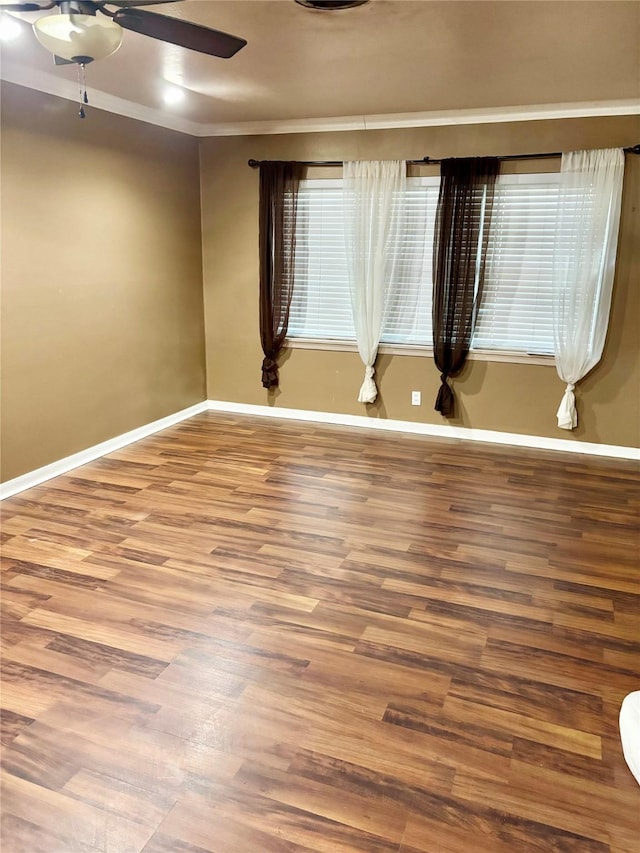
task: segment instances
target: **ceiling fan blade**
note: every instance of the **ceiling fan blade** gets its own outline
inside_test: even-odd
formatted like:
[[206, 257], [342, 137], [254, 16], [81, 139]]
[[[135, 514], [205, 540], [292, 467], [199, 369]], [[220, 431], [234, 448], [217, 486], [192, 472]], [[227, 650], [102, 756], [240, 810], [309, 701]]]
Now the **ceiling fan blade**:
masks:
[[40, 4], [32, 2], [27, 2], [23, 3], [0, 3], [0, 12], [35, 12], [47, 10], [54, 7], [56, 3], [52, 2], [45, 4]]
[[141, 10], [124, 8], [115, 13], [113, 20], [124, 28], [138, 33], [192, 50], [223, 58], [229, 58], [247, 44], [245, 40], [223, 32], [171, 17]]

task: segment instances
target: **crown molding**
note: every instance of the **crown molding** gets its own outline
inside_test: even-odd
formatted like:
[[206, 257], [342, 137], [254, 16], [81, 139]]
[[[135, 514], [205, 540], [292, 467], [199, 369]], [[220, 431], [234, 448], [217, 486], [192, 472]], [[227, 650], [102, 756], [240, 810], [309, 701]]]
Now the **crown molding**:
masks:
[[[90, 107], [117, 114], [200, 138], [230, 136], [251, 136], [384, 129], [465, 125], [640, 114], [640, 100], [593, 101], [587, 102], [538, 105], [523, 105], [495, 108], [469, 109], [376, 115], [214, 123], [198, 123], [161, 110], [142, 105], [92, 88]], [[29, 68], [21, 64], [4, 62], [0, 67], [0, 79], [76, 102], [78, 97], [77, 83], [55, 74]]]
[[464, 125], [623, 115], [640, 115], [640, 101], [634, 100], [607, 101], [502, 107], [497, 108], [433, 111], [380, 115], [226, 123], [200, 125], [199, 135], [203, 137], [288, 134], [322, 132]]
[[[195, 122], [103, 92], [90, 87], [90, 109], [98, 109], [193, 136], [201, 136], [201, 125]], [[0, 67], [0, 79], [48, 94], [76, 102], [78, 101], [78, 84], [66, 78], [17, 64], [4, 61]]]

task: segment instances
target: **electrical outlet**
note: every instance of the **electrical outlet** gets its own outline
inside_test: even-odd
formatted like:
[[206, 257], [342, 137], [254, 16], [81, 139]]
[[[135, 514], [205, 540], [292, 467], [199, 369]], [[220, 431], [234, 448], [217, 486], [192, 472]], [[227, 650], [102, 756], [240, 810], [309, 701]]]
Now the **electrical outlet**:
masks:
[[414, 406], [420, 406], [421, 404], [421, 392], [419, 391], [412, 391], [411, 394], [411, 404]]

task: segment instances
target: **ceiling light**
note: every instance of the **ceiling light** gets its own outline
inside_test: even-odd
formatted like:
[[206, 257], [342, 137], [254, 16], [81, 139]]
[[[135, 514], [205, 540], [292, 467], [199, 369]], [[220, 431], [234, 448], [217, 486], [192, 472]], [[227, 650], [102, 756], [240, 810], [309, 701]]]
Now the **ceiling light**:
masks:
[[184, 100], [185, 94], [183, 90], [175, 86], [171, 86], [166, 88], [163, 93], [163, 100], [168, 105], [174, 105]]
[[39, 42], [48, 50], [55, 55], [72, 62], [87, 64], [93, 60], [102, 59], [117, 51], [122, 41], [122, 28], [108, 17], [74, 14], [56, 14], [40, 18], [33, 25], [35, 34]]
[[0, 41], [7, 42], [15, 39], [21, 35], [22, 28], [19, 22], [13, 18], [3, 13], [0, 17]]

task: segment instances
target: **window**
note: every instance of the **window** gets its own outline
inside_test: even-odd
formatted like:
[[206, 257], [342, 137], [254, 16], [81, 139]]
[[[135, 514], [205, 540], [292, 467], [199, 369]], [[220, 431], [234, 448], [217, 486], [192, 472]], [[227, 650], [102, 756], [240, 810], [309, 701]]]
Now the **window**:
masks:
[[[301, 182], [298, 201], [295, 284], [288, 329], [289, 338], [301, 337], [334, 340], [355, 340], [350, 298], [344, 237], [342, 181], [309, 180]], [[429, 344], [431, 335], [431, 264], [432, 240], [424, 237], [433, 234], [440, 179], [409, 179], [407, 192], [405, 226], [402, 233], [403, 249], [397, 271], [399, 290], [403, 295], [402, 303], [390, 303], [383, 341], [419, 345]]]
[[356, 340], [351, 311], [345, 247], [342, 187], [342, 181], [315, 181], [307, 180], [300, 183], [296, 228], [296, 243], [295, 284], [289, 319], [288, 337], [299, 337], [342, 340]]
[[552, 174], [502, 176], [497, 181], [491, 230], [487, 253], [484, 292], [472, 345], [472, 349], [505, 350], [533, 354], [552, 354], [554, 348], [552, 318], [553, 259], [559, 180], [559, 173]]
[[[488, 249], [484, 293], [472, 346], [473, 350], [502, 351], [535, 354], [552, 354], [553, 338], [551, 317], [552, 259], [559, 177], [558, 173], [546, 174], [502, 176], [497, 181], [491, 233]], [[342, 341], [355, 341], [350, 301], [344, 240], [342, 181], [308, 180], [302, 182], [298, 202], [296, 275], [288, 337]], [[397, 284], [403, 298], [390, 305], [382, 341], [389, 344], [431, 346], [432, 251], [439, 178], [409, 178], [407, 186], [407, 216], [402, 235], [403, 249]]]

